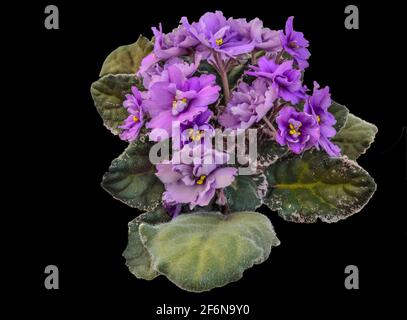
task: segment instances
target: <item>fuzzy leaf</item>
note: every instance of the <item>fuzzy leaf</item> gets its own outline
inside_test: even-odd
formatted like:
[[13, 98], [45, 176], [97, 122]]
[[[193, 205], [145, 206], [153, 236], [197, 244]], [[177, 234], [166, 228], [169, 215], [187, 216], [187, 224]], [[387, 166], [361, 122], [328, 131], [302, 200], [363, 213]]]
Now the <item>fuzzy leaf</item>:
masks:
[[331, 140], [340, 147], [343, 155], [347, 155], [349, 159], [355, 160], [362, 154], [364, 154], [374, 140], [378, 129], [376, 126], [361, 119], [352, 114], [349, 114], [345, 125], [342, 130]]
[[140, 65], [143, 58], [151, 52], [153, 47], [150, 40], [140, 35], [138, 39], [135, 43], [128, 45], [121, 46], [113, 51], [109, 55], [104, 62], [99, 76], [103, 76], [109, 74], [135, 74], [138, 70]]
[[307, 152], [300, 156], [294, 156], [280, 160], [275, 163], [266, 170], [266, 174], [269, 185], [269, 192], [264, 201], [272, 210], [276, 210], [285, 220], [297, 222], [314, 222], [319, 218], [325, 222], [335, 222], [345, 218], [361, 210], [371, 197], [376, 189], [376, 184], [366, 171], [355, 162], [345, 158], [331, 158], [321, 152]]
[[220, 287], [240, 279], [243, 275], [244, 270], [262, 262], [268, 258], [272, 247], [278, 245], [279, 241], [268, 218], [258, 213], [252, 212], [242, 212], [225, 215], [215, 212], [180, 215], [169, 223], [152, 226], [148, 224], [141, 224], [139, 229], [142, 241], [151, 255], [154, 268], [182, 289], [195, 292], [207, 291], [216, 287]]
[[113, 161], [107, 173], [103, 176], [102, 187], [114, 197], [132, 207], [138, 208], [140, 210], [152, 210], [158, 206], [161, 202], [162, 195], [164, 188], [162, 184], [155, 174], [155, 168], [149, 159], [149, 151], [152, 144], [143, 142], [130, 144], [121, 156]]
[[267, 192], [267, 179], [263, 173], [258, 173], [251, 175], [238, 175], [233, 182], [229, 187], [225, 188], [225, 193], [227, 200], [228, 206], [231, 211], [237, 211], [254, 210], [260, 206], [261, 206], [263, 198]]
[[333, 100], [331, 105], [328, 109], [329, 112], [333, 114], [337, 121], [334, 127], [338, 133], [345, 124], [349, 113], [349, 112], [348, 108], [342, 105], [341, 105], [334, 101]]
[[140, 82], [132, 75], [106, 75], [93, 83], [91, 87], [91, 94], [98, 112], [102, 118], [105, 126], [114, 134], [118, 134], [122, 131], [117, 127], [121, 125], [128, 115], [127, 110], [122, 105], [123, 100], [125, 99], [125, 95], [130, 92], [132, 86], [140, 86]]
[[273, 140], [265, 140], [260, 142], [259, 143], [257, 150], [258, 148], [258, 164], [262, 167], [268, 167], [280, 158], [288, 154], [288, 149], [285, 147], [281, 146], [276, 142]]
[[147, 250], [142, 243], [139, 233], [139, 225], [142, 223], [146, 223], [151, 225], [155, 225], [161, 223], [167, 222], [171, 219], [162, 207], [156, 210], [144, 213], [128, 223], [128, 244], [122, 256], [126, 259], [126, 265], [129, 269], [130, 272], [140, 279], [151, 280], [155, 278], [158, 274], [152, 267], [151, 257]]

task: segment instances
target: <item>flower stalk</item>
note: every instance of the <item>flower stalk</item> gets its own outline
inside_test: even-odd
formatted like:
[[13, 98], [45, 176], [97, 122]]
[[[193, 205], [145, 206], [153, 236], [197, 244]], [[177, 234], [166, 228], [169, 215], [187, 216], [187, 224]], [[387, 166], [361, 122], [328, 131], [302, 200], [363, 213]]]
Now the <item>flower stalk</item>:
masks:
[[265, 115], [263, 118], [263, 120], [271, 130], [274, 134], [276, 131], [276, 130], [273, 125], [270, 121]]
[[229, 101], [230, 97], [230, 93], [229, 82], [227, 72], [227, 66], [217, 52], [214, 52], [214, 56], [216, 67], [215, 67], [221, 79], [222, 83], [224, 99], [224, 103], [226, 106]]

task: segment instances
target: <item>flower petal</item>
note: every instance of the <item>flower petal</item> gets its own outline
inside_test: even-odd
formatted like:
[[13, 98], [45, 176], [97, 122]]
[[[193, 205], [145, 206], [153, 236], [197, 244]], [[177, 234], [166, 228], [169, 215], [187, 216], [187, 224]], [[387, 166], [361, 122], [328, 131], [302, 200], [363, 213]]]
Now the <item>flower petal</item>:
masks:
[[235, 177], [237, 174], [237, 169], [232, 167], [223, 167], [225, 168], [220, 168], [215, 170], [210, 176], [210, 177], [214, 177], [215, 181], [215, 188], [224, 188], [228, 186], [234, 181]]

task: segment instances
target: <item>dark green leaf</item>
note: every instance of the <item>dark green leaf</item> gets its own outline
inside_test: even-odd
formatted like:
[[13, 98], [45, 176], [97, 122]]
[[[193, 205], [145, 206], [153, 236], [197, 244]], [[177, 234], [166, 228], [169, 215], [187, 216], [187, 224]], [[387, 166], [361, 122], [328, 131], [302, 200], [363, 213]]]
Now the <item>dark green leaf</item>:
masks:
[[98, 112], [102, 118], [105, 126], [114, 134], [118, 134], [122, 131], [117, 127], [121, 125], [128, 115], [127, 110], [122, 105], [123, 100], [125, 99], [125, 95], [130, 92], [132, 86], [140, 86], [140, 82], [132, 75], [107, 75], [94, 82], [91, 87], [91, 94]]
[[238, 175], [233, 182], [229, 187], [225, 188], [225, 193], [227, 200], [228, 206], [231, 211], [239, 211], [254, 210], [260, 206], [261, 206], [263, 198], [267, 192], [267, 180], [264, 174], [260, 173], [250, 175]]
[[264, 202], [273, 210], [277, 210], [280, 216], [289, 221], [300, 222], [314, 222], [319, 218], [325, 222], [334, 222], [347, 217], [361, 210], [372, 196], [376, 189], [376, 184], [366, 171], [355, 162], [345, 158], [331, 158], [321, 152], [306, 152], [304, 155], [281, 159], [265, 170], [269, 185], [269, 193]]
[[350, 159], [355, 160], [362, 154], [364, 154], [374, 140], [378, 130], [376, 126], [361, 119], [357, 117], [352, 114], [349, 114], [345, 125], [342, 129], [331, 141], [336, 144], [341, 148], [342, 154], [348, 156]]
[[338, 133], [344, 125], [345, 125], [349, 111], [345, 106], [341, 105], [334, 101], [332, 101], [332, 105], [329, 107], [328, 111], [333, 114], [335, 118], [337, 121], [334, 127]]
[[258, 151], [258, 164], [262, 167], [267, 167], [269, 166], [280, 158], [288, 154], [288, 149], [285, 147], [281, 146], [276, 142], [273, 140], [264, 140], [260, 142], [257, 149]]
[[150, 162], [149, 157], [150, 143], [141, 143], [136, 143], [130, 144], [123, 154], [113, 161], [108, 171], [104, 176], [102, 182], [102, 187], [107, 191], [115, 198], [125, 203], [130, 206], [143, 210], [152, 210], [158, 206], [161, 202], [162, 195], [164, 188], [162, 184], [155, 174], [155, 166]]
[[244, 73], [245, 69], [247, 68], [246, 64], [239, 64], [239, 65], [235, 67], [228, 73], [228, 77], [229, 85], [230, 90], [232, 90], [235, 86]]

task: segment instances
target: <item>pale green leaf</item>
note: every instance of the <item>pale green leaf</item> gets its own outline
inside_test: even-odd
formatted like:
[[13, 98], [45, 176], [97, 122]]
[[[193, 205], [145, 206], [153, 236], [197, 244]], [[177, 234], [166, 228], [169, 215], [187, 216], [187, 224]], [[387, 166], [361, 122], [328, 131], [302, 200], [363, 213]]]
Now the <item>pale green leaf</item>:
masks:
[[126, 264], [130, 272], [140, 279], [151, 280], [155, 278], [158, 274], [152, 266], [151, 257], [147, 250], [142, 243], [139, 234], [139, 225], [142, 223], [153, 225], [160, 223], [168, 222], [170, 218], [163, 208], [159, 208], [154, 211], [150, 211], [142, 214], [130, 222], [128, 226], [128, 244], [122, 256], [126, 259]]
[[138, 70], [140, 66], [142, 59], [152, 51], [153, 46], [150, 40], [140, 35], [138, 39], [135, 43], [128, 45], [121, 46], [113, 51], [106, 59], [103, 64], [100, 74], [102, 76], [109, 74], [135, 74]]
[[153, 267], [160, 273], [164, 275], [178, 286], [186, 290], [196, 292], [207, 291], [238, 280], [243, 276], [243, 271], [266, 260], [271, 252], [271, 248], [278, 245], [279, 241], [269, 220], [263, 215], [253, 212], [242, 212], [225, 215], [214, 212], [181, 215], [168, 223], [152, 226], [148, 224], [141, 224], [139, 229], [142, 241], [152, 257]]

